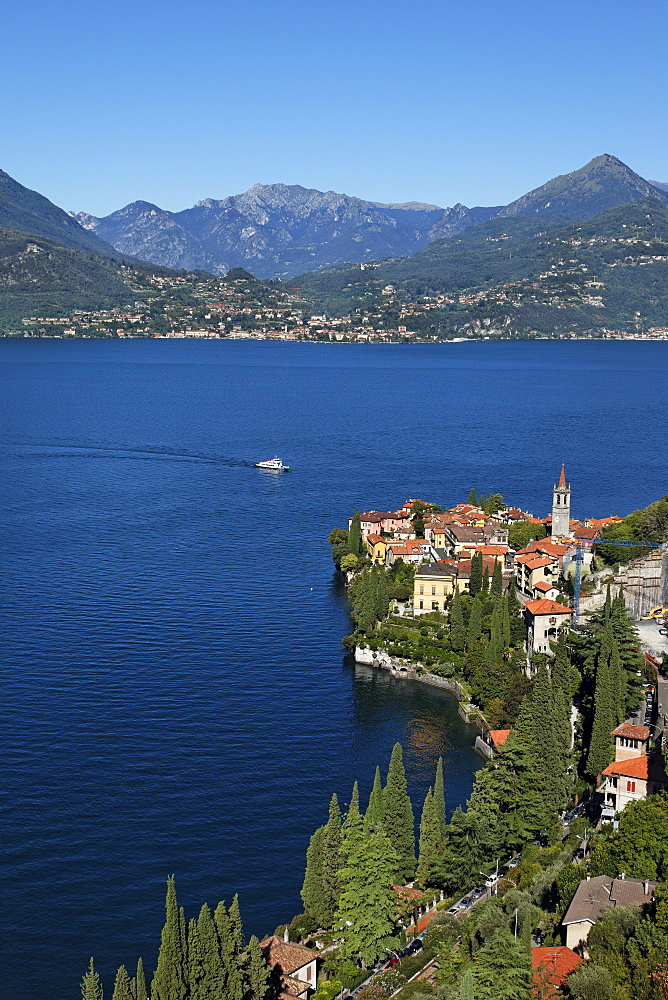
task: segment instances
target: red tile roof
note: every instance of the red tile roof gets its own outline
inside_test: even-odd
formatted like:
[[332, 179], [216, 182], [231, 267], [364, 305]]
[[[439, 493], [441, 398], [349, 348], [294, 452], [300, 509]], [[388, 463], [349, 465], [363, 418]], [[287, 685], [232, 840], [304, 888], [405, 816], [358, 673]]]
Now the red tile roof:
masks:
[[643, 755], [638, 757], [622, 761], [616, 761], [611, 764], [602, 772], [606, 775], [617, 775], [645, 780], [651, 779], [656, 782], [663, 783], [668, 782], [668, 777], [662, 760], [654, 755]]
[[491, 730], [489, 733], [491, 739], [497, 749], [505, 743], [512, 730]]
[[555, 561], [551, 558], [547, 557], [534, 557], [525, 563], [527, 567], [532, 570], [544, 567], [551, 565]]
[[273, 968], [278, 965], [282, 974], [288, 976], [318, 958], [317, 952], [292, 942], [286, 942], [277, 936], [273, 935], [260, 942], [260, 947], [267, 962]]
[[540, 581], [534, 585], [534, 589], [537, 589], [542, 591], [547, 592], [553, 589], [557, 589], [554, 584], [544, 581]]
[[550, 991], [549, 986], [557, 987], [562, 986], [567, 976], [572, 972], [582, 963], [583, 959], [569, 948], [562, 946], [551, 946], [553, 947], [532, 948], [531, 955], [534, 983], [534, 993], [543, 1000], [555, 1000], [560, 995], [554, 989]]
[[565, 472], [565, 465], [566, 464], [562, 463], [561, 471], [558, 483], [558, 487], [563, 488], [567, 487], [566, 477]]
[[644, 741], [650, 738], [650, 729], [645, 726], [637, 726], [627, 723], [623, 723], [615, 729], [612, 733], [613, 736], [619, 736], [628, 738], [637, 739]]
[[526, 607], [532, 615], [546, 615], [571, 614], [573, 609], [557, 603], [557, 602], [547, 599], [538, 599], [526, 601]]

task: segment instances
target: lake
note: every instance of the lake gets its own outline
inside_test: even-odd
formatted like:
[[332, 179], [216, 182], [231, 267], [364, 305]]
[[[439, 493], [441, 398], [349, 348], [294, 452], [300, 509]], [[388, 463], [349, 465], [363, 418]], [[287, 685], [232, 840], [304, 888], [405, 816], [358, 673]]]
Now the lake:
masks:
[[[465, 803], [481, 760], [472, 749], [475, 731], [458, 720], [455, 703], [446, 693], [351, 664], [339, 641], [350, 629], [345, 599], [330, 558], [327, 534], [356, 509], [394, 509], [410, 497], [450, 504], [466, 499], [470, 488], [502, 496], [542, 516], [550, 510], [552, 485], [565, 460], [575, 516], [625, 514], [668, 492], [667, 421], [668, 344], [635, 342], [540, 342], [365, 346], [245, 342], [0, 340], [4, 627], [2, 674], [5, 758], [2, 773], [4, 941], [14, 1000], [76, 997], [89, 956], [94, 955], [109, 995], [117, 965], [133, 966], [139, 953], [153, 970], [163, 918], [164, 879], [175, 872], [180, 900], [189, 915], [239, 891], [247, 933], [268, 933], [301, 910], [299, 892], [308, 837], [325, 818], [331, 793], [347, 803], [354, 778], [368, 796], [376, 763], [385, 770], [394, 741], [401, 740], [417, 815], [439, 754], [445, 757], [448, 807]], [[251, 466], [277, 454], [292, 471], [276, 475]]]

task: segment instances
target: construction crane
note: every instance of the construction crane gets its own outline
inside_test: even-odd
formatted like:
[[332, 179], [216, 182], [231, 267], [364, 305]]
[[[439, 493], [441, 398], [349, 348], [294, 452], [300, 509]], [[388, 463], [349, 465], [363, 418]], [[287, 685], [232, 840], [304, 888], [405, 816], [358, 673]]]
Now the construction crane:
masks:
[[580, 594], [581, 580], [581, 570], [583, 554], [583, 548], [582, 541], [586, 541], [592, 544], [638, 547], [641, 548], [661, 548], [666, 547], [666, 543], [658, 543], [641, 541], [623, 540], [616, 540], [604, 538], [600, 538], [595, 542], [591, 542], [591, 539], [583, 539], [582, 536], [575, 536], [577, 543], [575, 560], [576, 566], [574, 586], [574, 594], [573, 607], [574, 611], [573, 622], [573, 627], [577, 629], [579, 622]]

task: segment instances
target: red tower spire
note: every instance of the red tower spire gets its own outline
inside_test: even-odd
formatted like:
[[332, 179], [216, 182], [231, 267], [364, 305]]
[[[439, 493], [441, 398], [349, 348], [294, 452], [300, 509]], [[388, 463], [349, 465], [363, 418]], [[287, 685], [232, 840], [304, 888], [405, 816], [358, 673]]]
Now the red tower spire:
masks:
[[565, 465], [566, 464], [562, 463], [561, 471], [558, 483], [558, 488], [566, 488], [567, 484], [565, 472]]

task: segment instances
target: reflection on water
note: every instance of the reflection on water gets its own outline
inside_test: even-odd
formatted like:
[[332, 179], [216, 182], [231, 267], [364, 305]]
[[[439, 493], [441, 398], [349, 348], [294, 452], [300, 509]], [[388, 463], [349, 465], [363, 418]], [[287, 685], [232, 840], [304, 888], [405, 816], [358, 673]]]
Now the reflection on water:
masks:
[[[364, 733], [367, 746], [370, 741], [369, 729], [373, 730], [377, 749], [384, 748], [385, 758], [377, 761], [385, 778], [392, 745], [398, 740], [402, 743], [407, 780], [417, 816], [427, 790], [433, 784], [438, 757], [443, 757], [446, 801], [454, 805], [464, 802], [470, 793], [472, 775], [481, 765], [481, 760], [473, 749], [476, 729], [459, 718], [457, 701], [449, 692], [415, 681], [396, 678], [386, 671], [355, 663], [350, 656], [346, 661], [354, 665], [354, 715], [357, 732]], [[360, 785], [365, 788], [373, 779], [373, 767], [370, 772], [360, 776]]]

